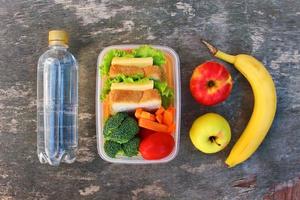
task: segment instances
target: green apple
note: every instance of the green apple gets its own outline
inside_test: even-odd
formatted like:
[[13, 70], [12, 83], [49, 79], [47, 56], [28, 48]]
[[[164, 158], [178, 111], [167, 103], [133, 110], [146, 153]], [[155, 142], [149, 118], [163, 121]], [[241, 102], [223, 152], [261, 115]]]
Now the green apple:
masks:
[[199, 150], [205, 153], [215, 153], [225, 148], [230, 141], [231, 137], [231, 132], [230, 127], [227, 121], [221, 116], [217, 114], [213, 113], [208, 113], [202, 116], [201, 116], [195, 120], [190, 130], [190, 138], [194, 146]]

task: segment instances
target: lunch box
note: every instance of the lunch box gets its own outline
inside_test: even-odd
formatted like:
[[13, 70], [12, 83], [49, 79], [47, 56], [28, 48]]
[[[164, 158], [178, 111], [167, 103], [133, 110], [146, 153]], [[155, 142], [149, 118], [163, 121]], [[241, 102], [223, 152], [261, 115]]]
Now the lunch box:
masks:
[[116, 156], [116, 158], [112, 158], [106, 155], [104, 148], [104, 142], [103, 129], [104, 125], [102, 105], [100, 98], [102, 87], [103, 82], [102, 81], [100, 71], [100, 63], [102, 62], [103, 58], [108, 51], [112, 49], [126, 49], [126, 50], [135, 48], [141, 45], [115, 45], [104, 48], [98, 56], [97, 64], [96, 91], [96, 133], [97, 145], [98, 153], [103, 160], [113, 163], [136, 164], [144, 164], [165, 163], [170, 161], [175, 158], [178, 152], [179, 148], [180, 137], [181, 97], [180, 74], [180, 65], [179, 58], [176, 52], [171, 48], [164, 46], [151, 45], [151, 46], [164, 52], [168, 56], [167, 62], [171, 63], [173, 77], [174, 93], [174, 102], [173, 104], [176, 109], [175, 119], [176, 127], [175, 131], [173, 135], [175, 143], [174, 149], [171, 154], [164, 158], [157, 160], [147, 160], [143, 159], [141, 155], [131, 157], [121, 156]]

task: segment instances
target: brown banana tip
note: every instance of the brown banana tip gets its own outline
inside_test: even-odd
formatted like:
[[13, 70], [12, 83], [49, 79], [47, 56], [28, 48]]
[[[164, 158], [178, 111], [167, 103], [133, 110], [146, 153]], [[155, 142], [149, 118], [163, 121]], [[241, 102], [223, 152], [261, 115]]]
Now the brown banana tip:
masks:
[[223, 166], [227, 168], [230, 168], [228, 164], [224, 163], [223, 162]]
[[218, 49], [206, 41], [202, 39], [201, 40], [201, 41], [208, 49], [212, 55], [215, 55], [217, 53]]

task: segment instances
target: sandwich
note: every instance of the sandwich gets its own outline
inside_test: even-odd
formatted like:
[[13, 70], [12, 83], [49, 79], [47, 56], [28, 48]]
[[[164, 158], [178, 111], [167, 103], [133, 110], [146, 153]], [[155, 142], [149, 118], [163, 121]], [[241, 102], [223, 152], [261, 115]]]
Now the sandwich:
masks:
[[155, 66], [136, 67], [137, 66], [128, 65], [130, 66], [117, 65], [113, 65], [110, 67], [109, 76], [113, 78], [118, 76], [121, 75], [129, 76], [138, 75], [149, 78], [155, 80], [161, 80], [162, 78], [162, 72], [160, 68], [160, 67], [153, 65]]
[[109, 75], [110, 78], [115, 78], [119, 76], [132, 77], [139, 77], [141, 79], [130, 82], [125, 82], [127, 81], [112, 83], [110, 89], [109, 98], [111, 115], [120, 112], [130, 112], [135, 110], [138, 108], [142, 108], [146, 110], [152, 110], [157, 109], [161, 106], [162, 102], [160, 94], [158, 90], [154, 89], [154, 80], [161, 80], [161, 69], [157, 66], [153, 66], [153, 57], [141, 58], [124, 58], [116, 57], [112, 59], [112, 65], [110, 66]]
[[157, 109], [169, 103], [171, 98], [173, 97], [173, 90], [168, 87], [167, 83], [163, 81], [163, 72], [162, 67], [165, 62], [164, 54], [160, 51], [148, 46], [141, 46], [141, 47], [131, 52], [120, 50], [115, 50], [108, 52], [102, 64], [101, 68], [102, 72], [107, 76], [102, 91], [101, 98], [108, 100], [110, 107], [110, 114], [114, 114], [120, 112], [130, 112], [135, 110], [138, 108], [142, 108], [149, 111]]
[[111, 114], [114, 114], [118, 112], [129, 112], [134, 111], [138, 108], [142, 108], [146, 110], [153, 110], [157, 109], [161, 107], [161, 97], [157, 89], [149, 89], [147, 90], [112, 90], [109, 94], [109, 100], [111, 108]]

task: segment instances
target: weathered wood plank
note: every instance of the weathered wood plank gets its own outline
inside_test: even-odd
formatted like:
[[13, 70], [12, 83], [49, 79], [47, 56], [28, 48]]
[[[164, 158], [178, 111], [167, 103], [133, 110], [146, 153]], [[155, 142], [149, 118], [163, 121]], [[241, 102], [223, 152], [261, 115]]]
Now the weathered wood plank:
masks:
[[[299, 199], [299, 185], [300, 163], [299, 117], [300, 111], [300, 1], [258, 0], [175, 1], [171, 0], [137, 1], [60, 0], [46, 1], [1, 0], [0, 5], [0, 186], [0, 199], [184, 199]], [[181, 61], [182, 91], [182, 114], [181, 143], [179, 155], [173, 162], [161, 165], [134, 166], [109, 164], [101, 160], [97, 154], [95, 134], [95, 79], [97, 54], [106, 46], [123, 43], [143, 43], [167, 45], [175, 49], [179, 54]], [[36, 65], [38, 57], [47, 49], [47, 31], [53, 28], [65, 28], [71, 35], [70, 49], [80, 62], [80, 105], [79, 112], [80, 130], [80, 146], [76, 163], [56, 168], [39, 164], [36, 154]], [[225, 64], [232, 73], [235, 83], [232, 94], [226, 102], [214, 107], [203, 107], [194, 101], [189, 92], [189, 80], [193, 68], [206, 60], [213, 59], [199, 41], [201, 37], [206, 38], [222, 49], [232, 53], [245, 53], [252, 54], [264, 62], [273, 76], [277, 87], [278, 97], [278, 112], [273, 126], [262, 146], [247, 162], [232, 169], [227, 169], [223, 163], [232, 146], [245, 126], [251, 114], [253, 103], [252, 91], [248, 83], [232, 66]], [[232, 128], [233, 138], [228, 148], [216, 155], [205, 155], [197, 151], [191, 144], [188, 137], [188, 131], [193, 119], [206, 112], [218, 112], [228, 119]]]

